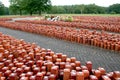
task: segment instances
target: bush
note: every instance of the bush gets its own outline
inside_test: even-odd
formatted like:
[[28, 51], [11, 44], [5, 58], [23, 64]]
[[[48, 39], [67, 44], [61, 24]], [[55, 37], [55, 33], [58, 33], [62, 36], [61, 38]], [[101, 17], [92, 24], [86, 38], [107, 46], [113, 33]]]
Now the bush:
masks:
[[49, 18], [51, 18], [51, 16], [47, 15], [45, 16], [45, 20], [47, 20]]
[[117, 13], [113, 11], [109, 14], [115, 14]]
[[66, 17], [64, 21], [68, 22], [72, 22], [73, 20], [74, 19], [70, 16]]

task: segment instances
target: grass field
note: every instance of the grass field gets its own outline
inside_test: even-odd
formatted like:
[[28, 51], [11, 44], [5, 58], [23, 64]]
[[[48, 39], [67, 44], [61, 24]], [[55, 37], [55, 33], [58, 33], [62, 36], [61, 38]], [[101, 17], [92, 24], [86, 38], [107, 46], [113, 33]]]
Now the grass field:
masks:
[[[62, 16], [106, 16], [104, 17], [113, 16], [118, 16], [119, 18], [120, 14], [42, 14], [42, 16], [49, 15]], [[17, 15], [4, 15], [0, 16], [0, 18], [7, 17], [26, 17], [31, 15], [21, 15], [23, 16]], [[34, 14], [33, 16], [40, 16], [35, 14]]]
[[17, 17], [18, 16], [19, 18], [19, 15], [1, 15], [0, 18], [5, 17]]
[[[47, 15], [53, 15], [66, 16], [120, 16], [120, 14], [46, 14]], [[45, 15], [45, 14], [44, 14], [44, 15]]]

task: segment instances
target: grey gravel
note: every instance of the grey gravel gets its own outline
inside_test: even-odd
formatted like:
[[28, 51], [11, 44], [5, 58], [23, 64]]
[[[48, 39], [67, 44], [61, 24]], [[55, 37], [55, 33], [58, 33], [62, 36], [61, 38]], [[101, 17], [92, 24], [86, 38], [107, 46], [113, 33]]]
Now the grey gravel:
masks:
[[60, 52], [68, 55], [68, 57], [76, 57], [78, 61], [79, 60], [81, 61], [82, 65], [85, 65], [85, 62], [88, 61], [92, 61], [93, 63], [93, 68], [96, 69], [99, 67], [102, 67], [106, 69], [107, 71], [107, 72], [119, 70], [120, 72], [120, 52], [118, 52], [107, 50], [100, 48], [92, 46], [80, 44], [72, 42], [61, 40], [53, 38], [51, 38], [44, 36], [36, 34], [25, 32], [14, 30], [6, 28], [0, 27], [0, 32], [5, 33], [3, 34], [7, 34], [19, 39], [23, 39], [28, 42], [34, 42], [39, 45], [39, 46], [47, 49], [51, 49], [56, 52], [59, 53], [60, 53]]

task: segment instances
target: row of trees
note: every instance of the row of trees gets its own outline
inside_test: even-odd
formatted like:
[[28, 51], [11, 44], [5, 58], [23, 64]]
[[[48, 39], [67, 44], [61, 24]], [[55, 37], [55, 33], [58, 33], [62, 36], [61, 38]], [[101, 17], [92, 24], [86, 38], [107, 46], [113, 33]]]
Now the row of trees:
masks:
[[82, 4], [83, 5], [76, 5], [62, 6], [53, 6], [51, 10], [52, 11], [47, 12], [50, 13], [56, 13], [54, 14], [61, 13], [69, 13], [82, 14], [99, 14], [110, 13], [108, 14], [113, 13], [111, 14], [115, 13], [119, 14], [120, 12], [120, 4], [114, 4], [108, 7], [103, 7], [93, 4], [86, 5]]
[[120, 4], [114, 4], [110, 6], [109, 5], [108, 12], [111, 13], [115, 13], [120, 14]]
[[120, 12], [120, 4], [114, 4], [108, 7], [102, 7], [94, 4], [84, 5], [85, 4], [77, 5], [61, 6], [52, 6], [51, 4], [51, 0], [9, 0], [10, 2], [10, 6], [9, 8], [5, 7], [0, 1], [0, 15], [12, 14], [16, 15], [14, 14], [21, 14], [19, 15], [26, 14], [31, 14], [29, 15], [35, 14], [39, 14], [40, 16], [40, 14], [45, 12], [48, 13], [54, 14], [58, 14], [63, 13], [61, 14], [68, 13], [66, 14], [70, 13], [73, 14], [71, 13], [76, 14], [98, 14], [111, 13], [115, 13], [119, 14]]

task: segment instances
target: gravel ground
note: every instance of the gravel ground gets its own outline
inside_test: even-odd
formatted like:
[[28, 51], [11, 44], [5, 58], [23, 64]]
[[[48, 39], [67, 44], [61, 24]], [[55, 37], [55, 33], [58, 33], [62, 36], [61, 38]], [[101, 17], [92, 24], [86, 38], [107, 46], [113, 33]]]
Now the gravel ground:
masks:
[[79, 60], [81, 61], [82, 65], [85, 65], [85, 62], [90, 60], [91, 61], [93, 62], [93, 68], [96, 69], [99, 67], [102, 67], [106, 69], [107, 71], [108, 72], [118, 70], [120, 71], [120, 52], [111, 51], [107, 50], [92, 46], [86, 45], [84, 45], [80, 44], [67, 41], [61, 40], [56, 39], [43, 36], [36, 34], [29, 33], [20, 31], [13, 30], [5, 28], [0, 27], [0, 32], [3, 32], [5, 34], [11, 35], [16, 38], [20, 39], [24, 39], [26, 41], [30, 42], [34, 42], [38, 44], [40, 46], [44, 48], [49, 49], [49, 48], [56, 52], [61, 52], [68, 55], [70, 57], [76, 57], [78, 61]]

